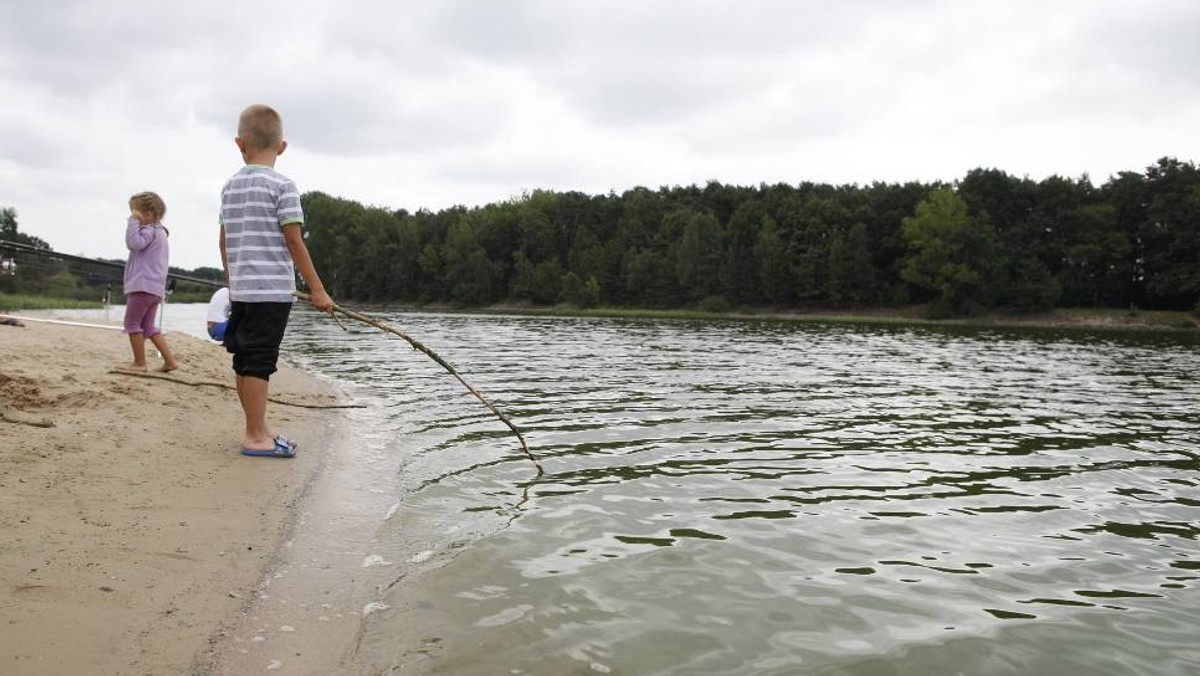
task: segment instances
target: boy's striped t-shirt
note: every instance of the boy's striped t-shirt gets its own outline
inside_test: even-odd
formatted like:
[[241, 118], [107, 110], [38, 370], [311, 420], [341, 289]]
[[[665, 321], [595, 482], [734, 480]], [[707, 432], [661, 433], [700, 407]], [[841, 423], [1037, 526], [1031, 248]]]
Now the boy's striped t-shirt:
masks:
[[223, 188], [220, 221], [224, 231], [231, 300], [241, 302], [293, 302], [295, 285], [294, 265], [283, 236], [283, 226], [290, 223], [303, 223], [304, 219], [298, 190], [291, 180], [269, 167], [256, 165], [247, 165], [231, 178]]

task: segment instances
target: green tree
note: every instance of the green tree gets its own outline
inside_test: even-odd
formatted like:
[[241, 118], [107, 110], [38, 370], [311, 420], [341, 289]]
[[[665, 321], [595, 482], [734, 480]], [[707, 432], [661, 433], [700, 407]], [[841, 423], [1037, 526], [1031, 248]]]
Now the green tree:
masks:
[[628, 252], [657, 246], [659, 232], [665, 208], [665, 202], [660, 196], [642, 187], [625, 192], [622, 196], [622, 208], [617, 225], [617, 236], [621, 243], [622, 250]]
[[790, 263], [775, 219], [769, 216], [765, 217], [754, 246], [754, 254], [761, 297], [773, 305], [782, 305], [789, 300], [791, 288]]
[[850, 212], [838, 199], [838, 195], [823, 188], [803, 198], [797, 211], [788, 217], [791, 233], [791, 238], [788, 249], [791, 256], [796, 298], [803, 302], [823, 303], [829, 300], [829, 273], [830, 251], [834, 233], [850, 226]]
[[730, 218], [726, 233], [726, 250], [722, 263], [721, 279], [728, 296], [733, 302], [738, 304], [759, 302], [762, 298], [758, 276], [755, 249], [759, 234], [768, 216], [764, 203], [758, 199], [752, 199], [741, 203]]
[[1020, 312], [1042, 312], [1051, 310], [1056, 306], [1061, 292], [1060, 283], [1038, 256], [1026, 256], [1010, 262], [1009, 272], [1011, 276], [1005, 286], [1008, 307]]
[[1038, 186], [1031, 179], [1014, 177], [1001, 170], [980, 168], [971, 171], [958, 183], [957, 193], [967, 204], [969, 213], [978, 218], [987, 219], [997, 234], [997, 252], [993, 267], [997, 278], [990, 283], [996, 302], [1019, 308], [1031, 306], [1031, 299], [1041, 292], [1033, 284], [1049, 282], [1047, 261], [1054, 257], [1046, 245], [1048, 230], [1056, 225], [1038, 211], [1039, 200]]
[[1034, 186], [1034, 202], [1025, 219], [1009, 233], [1002, 244], [1001, 263], [1006, 266], [1002, 275], [1003, 291], [1001, 302], [1018, 310], [1035, 311], [1049, 310], [1056, 306], [1061, 295], [1062, 280], [1070, 274], [1068, 252], [1074, 245], [1079, 235], [1079, 212], [1091, 202], [1094, 190], [1087, 178], [1069, 179], [1058, 176], [1050, 176]]
[[1149, 201], [1149, 190], [1145, 176], [1138, 172], [1124, 171], [1109, 179], [1101, 188], [1104, 203], [1112, 209], [1115, 232], [1129, 244], [1127, 265], [1128, 271], [1128, 293], [1116, 307], [1127, 307], [1144, 302], [1145, 294], [1146, 262], [1142, 229], [1147, 217], [1147, 209]]
[[436, 289], [442, 288], [441, 281], [444, 277], [444, 266], [439, 246], [431, 243], [425, 245], [418, 256], [417, 263], [420, 274], [421, 286], [419, 298], [423, 300], [430, 300], [437, 297]]
[[591, 277], [604, 275], [607, 271], [607, 264], [604, 247], [599, 239], [591, 229], [585, 228], [579, 230], [576, 234], [568, 256], [568, 267], [571, 272], [575, 272], [581, 280]]
[[623, 272], [622, 276], [625, 281], [626, 298], [632, 303], [638, 306], [659, 308], [672, 307], [679, 303], [674, 267], [669, 259], [656, 250], [648, 249], [635, 252], [623, 259]]
[[1145, 290], [1149, 304], [1172, 309], [1186, 309], [1195, 305], [1200, 296], [1200, 171], [1194, 164], [1171, 158], [1163, 158], [1146, 170], [1147, 207], [1145, 217], [1138, 232], [1143, 251]]
[[562, 294], [562, 285], [565, 272], [560, 262], [556, 258], [536, 264], [533, 268], [533, 278], [532, 299], [535, 303], [544, 304], [554, 304]]
[[[60, 287], [66, 284], [65, 277], [61, 283], [52, 281], [61, 274], [66, 274], [61, 264], [51, 262], [36, 254], [0, 249], [0, 259], [9, 264], [7, 271], [0, 271], [0, 291], [8, 293], [41, 293], [49, 285], [56, 285]], [[51, 251], [51, 247], [38, 237], [28, 235], [19, 231], [17, 213], [12, 207], [0, 208], [0, 242], [10, 242], [43, 251]], [[71, 288], [57, 294], [66, 298], [78, 283], [72, 279], [69, 284]]]
[[862, 191], [862, 203], [855, 213], [856, 220], [867, 223], [868, 246], [872, 254], [872, 268], [875, 274], [874, 287], [876, 301], [886, 304], [903, 304], [909, 302], [909, 286], [901, 277], [901, 270], [907, 249], [902, 227], [903, 218], [915, 213], [916, 205], [926, 197], [931, 187], [915, 182], [894, 185], [876, 182]]
[[0, 241], [7, 241], [25, 245], [41, 250], [50, 251], [51, 247], [40, 238], [19, 232], [17, 213], [12, 207], [0, 208]]
[[1076, 233], [1065, 253], [1065, 265], [1062, 277], [1062, 302], [1068, 306], [1081, 307], [1127, 307], [1131, 301], [1134, 272], [1132, 244], [1127, 235], [1118, 228], [1116, 210], [1112, 204], [1100, 203], [1079, 208], [1074, 215]]
[[354, 232], [365, 208], [356, 202], [333, 197], [320, 192], [309, 192], [302, 195], [302, 205], [304, 210], [306, 242], [314, 263], [330, 293], [336, 298], [353, 298], [358, 290], [359, 257], [363, 252]]
[[520, 218], [521, 202], [510, 202], [486, 205], [472, 212], [472, 220], [478, 242], [483, 248], [488, 258], [499, 266], [502, 274], [502, 283], [506, 288], [511, 285], [515, 272], [516, 252], [529, 250], [524, 243], [524, 234], [519, 224]]
[[561, 242], [560, 231], [552, 216], [556, 208], [556, 195], [550, 191], [538, 190], [524, 196], [516, 203], [517, 215], [517, 227], [520, 233], [521, 247], [527, 257], [535, 264], [565, 256], [566, 251]]
[[442, 250], [442, 258], [445, 268], [445, 276], [451, 300], [472, 305], [494, 302], [502, 297], [499, 285], [500, 272], [496, 263], [488, 258], [482, 246], [477, 242], [470, 218], [462, 217], [450, 225]]
[[15, 209], [8, 207], [0, 208], [0, 241], [18, 242], [17, 215]]
[[869, 248], [866, 223], [857, 222], [847, 232], [835, 231], [830, 248], [829, 275], [828, 287], [830, 300], [837, 306], [846, 303], [855, 304], [862, 304], [873, 298], [875, 274]]
[[517, 251], [514, 255], [513, 275], [509, 285], [509, 298], [520, 301], [532, 301], [536, 284], [534, 276], [534, 267], [523, 251]]
[[995, 250], [994, 235], [985, 219], [973, 219], [969, 216], [966, 202], [951, 190], [943, 188], [935, 190], [917, 206], [915, 215], [903, 220], [903, 230], [910, 249], [902, 271], [904, 280], [929, 294], [934, 301], [933, 310], [935, 314], [961, 314], [973, 312], [986, 303], [983, 285], [986, 276], [988, 263]]
[[600, 296], [600, 287], [595, 277], [590, 277], [585, 281], [580, 279], [576, 273], [572, 271], [565, 274], [560, 285], [562, 290], [559, 300], [580, 308], [586, 308], [596, 306]]
[[679, 285], [692, 301], [721, 293], [721, 276], [724, 245], [722, 228], [714, 215], [684, 208], [668, 215], [669, 220], [677, 218], [684, 223], [676, 254], [676, 272]]

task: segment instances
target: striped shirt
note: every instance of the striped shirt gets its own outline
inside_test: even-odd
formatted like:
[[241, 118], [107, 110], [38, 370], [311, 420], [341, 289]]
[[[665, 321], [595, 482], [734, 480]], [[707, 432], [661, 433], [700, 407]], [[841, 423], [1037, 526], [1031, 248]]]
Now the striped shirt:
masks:
[[292, 223], [302, 224], [304, 219], [298, 190], [292, 181], [268, 166], [247, 165], [231, 178], [223, 188], [220, 221], [224, 231], [231, 300], [241, 302], [293, 302], [295, 285], [294, 264], [284, 239], [282, 226]]

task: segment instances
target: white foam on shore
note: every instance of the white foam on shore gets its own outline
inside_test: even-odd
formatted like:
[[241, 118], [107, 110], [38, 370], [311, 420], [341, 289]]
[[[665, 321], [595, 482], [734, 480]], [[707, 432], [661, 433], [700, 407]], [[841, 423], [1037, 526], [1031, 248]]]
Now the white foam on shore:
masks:
[[362, 615], [365, 617], [377, 612], [388, 609], [390, 607], [388, 604], [381, 602], [372, 602], [365, 605], [362, 611]]
[[[353, 413], [334, 415], [314, 454], [320, 453], [321, 465], [306, 488], [286, 538], [277, 543], [276, 560], [260, 581], [251, 616], [262, 620], [266, 627], [255, 627], [246, 654], [226, 652], [225, 673], [253, 673], [267, 668], [289, 670], [297, 667], [272, 660], [272, 651], [305, 647], [307, 673], [332, 673], [343, 645], [352, 645], [363, 617], [388, 607], [381, 603], [369, 603], [377, 591], [376, 576], [388, 576], [392, 560], [371, 552], [385, 512], [399, 512], [397, 458], [350, 432], [360, 424]], [[307, 372], [315, 378], [328, 381], [318, 373]]]
[[392, 562], [385, 560], [383, 556], [375, 554], [371, 554], [364, 558], [362, 565], [363, 568], [393, 565]]

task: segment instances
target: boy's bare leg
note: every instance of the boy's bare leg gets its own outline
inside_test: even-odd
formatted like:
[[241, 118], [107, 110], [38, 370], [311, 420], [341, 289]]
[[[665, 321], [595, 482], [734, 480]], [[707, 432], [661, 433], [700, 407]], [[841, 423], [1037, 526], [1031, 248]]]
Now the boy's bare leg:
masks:
[[269, 381], [264, 379], [250, 376], [237, 376], [237, 387], [245, 417], [245, 435], [243, 441], [243, 448], [254, 450], [268, 450], [275, 448], [275, 438], [269, 433], [266, 421], [266, 410], [268, 401]]
[[163, 334], [159, 333], [154, 335], [150, 339], [161, 355], [164, 361], [163, 366], [157, 370], [161, 372], [169, 372], [178, 369], [179, 365], [174, 358], [173, 354]]
[[146, 371], [145, 340], [144, 334], [140, 333], [129, 333], [129, 339], [133, 356], [132, 363], [117, 367], [121, 370], [134, 371]]

